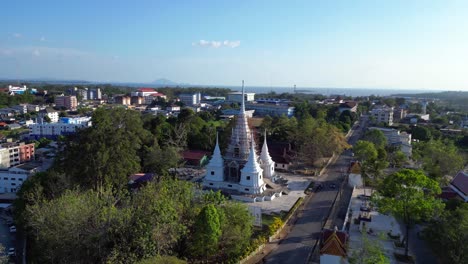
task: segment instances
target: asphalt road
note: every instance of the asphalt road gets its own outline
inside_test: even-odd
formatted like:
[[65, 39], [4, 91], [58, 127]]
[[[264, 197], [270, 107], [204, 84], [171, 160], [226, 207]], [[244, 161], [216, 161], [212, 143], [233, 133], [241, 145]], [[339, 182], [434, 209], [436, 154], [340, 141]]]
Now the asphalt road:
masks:
[[[298, 264], [307, 262], [310, 254], [320, 235], [324, 223], [334, 200], [344, 179], [343, 175], [352, 159], [351, 150], [348, 150], [338, 157], [336, 161], [328, 166], [327, 172], [319, 178], [323, 185], [323, 189], [315, 193], [310, 199], [306, 200], [302, 211], [299, 215], [290, 232], [284, 240], [278, 245], [277, 249], [269, 254], [265, 259], [265, 263], [291, 263]], [[348, 139], [348, 143], [353, 144], [358, 140], [365, 128], [368, 119], [364, 117], [359, 126], [355, 126]], [[329, 184], [335, 184], [337, 188], [331, 188]]]

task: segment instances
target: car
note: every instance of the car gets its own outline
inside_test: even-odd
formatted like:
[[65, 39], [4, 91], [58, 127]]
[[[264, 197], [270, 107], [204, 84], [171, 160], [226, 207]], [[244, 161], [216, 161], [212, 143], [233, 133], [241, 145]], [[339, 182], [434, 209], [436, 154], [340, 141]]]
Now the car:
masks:
[[16, 256], [16, 252], [15, 248], [11, 248], [13, 247], [9, 248], [8, 252], [8, 256], [12, 256], [10, 257]]
[[332, 183], [331, 185], [330, 183], [330, 188], [333, 189], [334, 189], [336, 188], [336, 184]]
[[14, 233], [18, 230], [16, 230], [16, 226], [11, 226], [10, 228], [10, 232], [13, 233]]

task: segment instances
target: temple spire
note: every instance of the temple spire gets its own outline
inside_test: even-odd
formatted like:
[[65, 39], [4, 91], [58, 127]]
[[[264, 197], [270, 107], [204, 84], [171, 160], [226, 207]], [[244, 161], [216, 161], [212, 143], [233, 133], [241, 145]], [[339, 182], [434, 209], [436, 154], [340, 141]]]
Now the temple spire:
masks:
[[241, 106], [241, 110], [240, 110], [243, 115], [245, 112], [245, 104], [244, 100], [245, 102], [244, 86], [244, 80], [242, 80], [242, 97]]
[[[257, 156], [255, 150], [255, 143], [252, 139], [251, 144], [249, 156], [247, 162], [242, 170], [242, 173], [257, 173], [262, 172], [262, 171], [261, 167], [257, 161]], [[252, 137], [253, 138], [253, 134]]]
[[264, 141], [261, 152], [261, 156], [260, 157], [263, 162], [267, 164], [269, 164], [273, 162], [271, 157], [270, 157], [268, 148], [267, 144], [267, 140], [266, 129], [264, 132]]

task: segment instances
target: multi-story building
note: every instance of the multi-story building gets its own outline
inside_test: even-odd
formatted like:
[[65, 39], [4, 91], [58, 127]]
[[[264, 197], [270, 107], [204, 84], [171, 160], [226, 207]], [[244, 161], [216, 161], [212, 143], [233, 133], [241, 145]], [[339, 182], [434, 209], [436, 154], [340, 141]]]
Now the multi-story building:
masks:
[[24, 163], [30, 161], [34, 159], [34, 151], [35, 151], [33, 143], [27, 144], [23, 142], [17, 143], [10, 142], [8, 143], [4, 143], [0, 145], [0, 168], [7, 168]]
[[30, 131], [29, 138], [32, 139], [39, 139], [43, 137], [53, 139], [59, 138], [57, 137], [61, 135], [66, 135], [76, 133], [77, 130], [91, 126], [91, 117], [86, 117], [70, 118], [62, 117], [59, 123], [42, 123], [34, 124], [29, 127]]
[[241, 103], [243, 99], [246, 102], [251, 102], [255, 100], [255, 93], [250, 93], [234, 92], [230, 92], [232, 93], [228, 93], [227, 100], [227, 101], [232, 102]]
[[131, 99], [131, 104], [134, 105], [140, 105], [144, 103], [145, 101], [145, 97], [139, 96], [132, 96]]
[[384, 106], [380, 107], [377, 107], [371, 110], [371, 117], [373, 117], [375, 123], [384, 123], [388, 125], [392, 125], [393, 123], [393, 115], [394, 109], [393, 107], [389, 107]]
[[76, 96], [59, 96], [55, 97], [55, 105], [60, 108], [63, 107], [69, 110], [75, 110], [77, 107], [77, 100]]
[[411, 134], [409, 134], [405, 132], [401, 132], [395, 129], [387, 128], [371, 127], [368, 129], [372, 130], [374, 129], [382, 131], [385, 136], [387, 140], [387, 144], [392, 146], [396, 146], [400, 147], [401, 151], [409, 158], [412, 154], [412, 150], [411, 141], [412, 137]]
[[290, 117], [294, 116], [294, 112], [295, 108], [288, 105], [280, 104], [275, 104], [255, 103], [249, 103], [244, 107], [249, 110], [253, 110], [255, 111], [255, 115], [262, 116], [267, 116], [265, 115], [274, 116], [279, 116], [284, 115], [288, 117]]
[[200, 104], [201, 100], [201, 93], [195, 93], [193, 94], [180, 94], [179, 97], [180, 101], [185, 104], [184, 105], [188, 106], [192, 106]]
[[90, 100], [101, 100], [102, 98], [102, 94], [100, 88], [95, 88], [97, 89], [88, 89], [87, 94], [87, 99]]
[[83, 88], [85, 89], [77, 89], [76, 91], [76, 95], [81, 97], [81, 100], [85, 101], [88, 100], [88, 88]]
[[26, 164], [18, 165], [14, 167], [0, 169], [0, 193], [16, 193], [20, 188], [24, 181], [26, 181], [30, 176], [34, 174], [40, 170], [40, 165], [35, 163], [28, 163]]
[[25, 85], [22, 87], [17, 87], [10, 85], [9, 86], [8, 90], [10, 93], [17, 94], [23, 94], [27, 91], [28, 91], [32, 94], [36, 94], [37, 93], [37, 89], [31, 88], [27, 88], [27, 86]]
[[46, 116], [50, 119], [51, 123], [55, 123], [58, 122], [59, 118], [59, 114], [58, 111], [57, 111], [52, 108], [45, 108], [39, 112], [39, 117], [43, 119]]
[[130, 96], [122, 95], [118, 95], [114, 97], [114, 102], [117, 104], [126, 105], [128, 105], [126, 106], [131, 105], [131, 98]]

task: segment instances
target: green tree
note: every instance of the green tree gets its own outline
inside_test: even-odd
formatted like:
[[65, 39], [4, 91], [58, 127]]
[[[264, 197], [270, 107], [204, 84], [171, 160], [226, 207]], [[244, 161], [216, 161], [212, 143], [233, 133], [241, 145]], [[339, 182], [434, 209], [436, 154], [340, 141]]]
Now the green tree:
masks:
[[463, 203], [454, 210], [448, 211], [446, 210], [442, 217], [434, 219], [431, 222], [424, 232], [424, 237], [429, 243], [432, 249], [439, 257], [440, 263], [468, 263], [468, 204]]
[[412, 227], [423, 220], [431, 219], [436, 213], [443, 209], [443, 205], [436, 195], [440, 194], [441, 190], [437, 182], [429, 178], [421, 171], [407, 169], [403, 169], [386, 177], [378, 188], [378, 192], [374, 195], [374, 199], [378, 206], [379, 211], [383, 213], [390, 213], [404, 223], [406, 229], [405, 242], [405, 255], [408, 256], [408, 252], [409, 232]]
[[428, 175], [432, 178], [442, 183], [446, 183], [445, 175], [452, 175], [462, 169], [464, 165], [463, 157], [460, 155], [457, 149], [451, 141], [431, 140], [427, 142], [418, 142], [413, 150], [413, 157], [423, 163], [423, 169], [428, 172]]
[[413, 126], [411, 130], [412, 138], [415, 139], [423, 141], [429, 141], [432, 137], [431, 132], [427, 127], [419, 126]]
[[385, 147], [387, 143], [387, 139], [382, 131], [377, 129], [369, 129], [365, 134], [363, 140], [371, 142], [375, 145], [376, 148], [381, 148]]
[[219, 251], [226, 261], [238, 259], [242, 257], [250, 243], [250, 239], [252, 235], [253, 227], [253, 217], [245, 204], [234, 202], [228, 202], [218, 206], [218, 211], [220, 211], [220, 219], [222, 234], [219, 240]]
[[64, 149], [61, 159], [61, 167], [63, 171], [70, 175], [73, 180], [85, 188], [91, 188], [99, 192], [103, 192], [106, 188], [111, 188], [116, 192], [120, 192], [126, 188], [128, 181], [128, 176], [140, 170], [140, 159], [138, 155], [144, 141], [146, 141], [149, 135], [147, 131], [143, 129], [142, 122], [139, 113], [121, 108], [107, 109], [99, 108], [93, 114], [92, 120], [93, 126], [81, 131], [73, 138], [65, 143]]
[[349, 259], [349, 264], [390, 264], [390, 260], [388, 258], [384, 253], [383, 245], [378, 241], [370, 241], [365, 232], [363, 232], [362, 237], [362, 244], [357, 250], [353, 251]]
[[218, 251], [218, 244], [221, 234], [220, 215], [217, 208], [213, 204], [209, 204], [204, 206], [199, 214], [196, 219], [194, 226], [194, 230], [192, 240], [191, 250], [193, 255], [206, 258], [211, 256]]
[[363, 162], [376, 159], [378, 155], [378, 152], [373, 143], [368, 141], [359, 140], [354, 146], [353, 149], [355, 156], [362, 162]]

